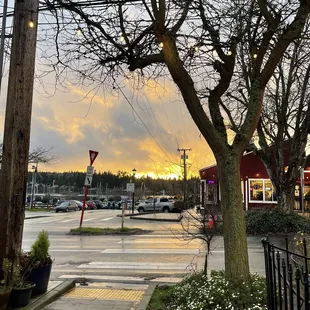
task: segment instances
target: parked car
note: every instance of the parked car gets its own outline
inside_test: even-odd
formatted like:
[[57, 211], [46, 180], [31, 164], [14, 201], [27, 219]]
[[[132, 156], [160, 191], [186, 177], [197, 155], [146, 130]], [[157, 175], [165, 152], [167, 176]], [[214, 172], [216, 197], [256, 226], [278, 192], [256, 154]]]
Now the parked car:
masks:
[[101, 209], [110, 209], [110, 206], [108, 202], [103, 202], [102, 205]]
[[80, 211], [81, 209], [82, 211], [83, 205], [83, 203], [81, 201], [75, 200], [74, 201], [77, 205]]
[[177, 203], [175, 200], [168, 197], [156, 197], [154, 198], [150, 198], [136, 206], [137, 209], [139, 213], [146, 212], [166, 212], [164, 213], [173, 212], [181, 212], [182, 208], [181, 204]]
[[92, 201], [88, 201], [86, 202], [87, 206], [87, 209], [90, 210], [95, 210], [96, 208], [96, 206], [94, 202]]
[[41, 202], [43, 201], [34, 201], [33, 204], [34, 207], [46, 207], [47, 206], [46, 203]]
[[54, 208], [55, 212], [58, 213], [60, 211], [65, 212], [69, 212], [71, 210], [78, 211], [79, 209], [79, 208], [75, 201], [69, 200], [71, 201], [65, 201], [63, 202], [59, 205]]
[[95, 200], [92, 202], [94, 202], [97, 209], [102, 209], [103, 204], [102, 203], [100, 200]]

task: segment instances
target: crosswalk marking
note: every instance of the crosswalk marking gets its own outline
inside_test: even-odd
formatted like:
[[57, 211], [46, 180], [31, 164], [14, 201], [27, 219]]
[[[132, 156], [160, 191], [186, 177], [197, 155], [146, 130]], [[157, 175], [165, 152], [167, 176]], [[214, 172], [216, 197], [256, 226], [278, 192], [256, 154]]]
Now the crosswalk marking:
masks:
[[101, 219], [101, 221], [107, 221], [113, 219], [115, 217], [111, 217], [109, 218]]
[[44, 221], [40, 222], [36, 222], [40, 224], [49, 223], [56, 222], [58, 221], [54, 219], [52, 220]]
[[78, 219], [71, 219], [69, 220], [65, 220], [59, 222], [61, 223], [65, 223], [74, 221], [78, 221]]
[[[113, 283], [119, 283], [117, 282], [126, 283], [130, 283], [131, 281], [132, 283], [149, 281], [142, 277], [119, 276], [105, 275], [83, 274], [82, 275], [74, 274], [63, 274], [58, 277], [58, 279], [75, 279], [82, 278], [94, 280], [107, 281], [113, 281]], [[166, 283], [176, 283], [180, 282], [183, 278], [184, 277], [159, 277], [150, 280], [151, 282]]]
[[120, 248], [122, 249], [106, 249], [101, 252], [101, 253], [110, 254], [165, 254], [172, 255], [170, 254], [189, 255], [193, 255], [198, 254], [200, 253], [199, 249], [126, 249]]
[[95, 220], [95, 218], [90, 218], [92, 219], [84, 219], [83, 222], [87, 222]]
[[82, 264], [77, 267], [80, 269], [127, 269], [154, 270], [192, 270], [196, 269], [196, 265], [194, 264], [182, 263], [151, 263], [145, 262], [147, 263], [138, 262], [140, 263], [126, 262], [91, 262], [87, 264]]

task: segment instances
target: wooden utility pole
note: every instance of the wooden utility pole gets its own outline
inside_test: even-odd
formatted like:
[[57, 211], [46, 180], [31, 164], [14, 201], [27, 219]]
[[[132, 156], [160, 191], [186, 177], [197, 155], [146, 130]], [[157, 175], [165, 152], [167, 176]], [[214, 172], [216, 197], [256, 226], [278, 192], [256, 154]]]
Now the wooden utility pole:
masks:
[[25, 206], [27, 177], [32, 104], [35, 63], [35, 57], [37, 34], [38, 8], [39, 4], [39, 0], [15, 0], [13, 30], [7, 98], [5, 120], [3, 143], [2, 164], [0, 174], [0, 243], [0, 267], [4, 258], [9, 258], [14, 264], [21, 248], [23, 229]]
[[186, 204], [186, 202], [187, 196], [186, 198], [187, 190], [187, 174], [186, 159], [189, 157], [186, 154], [187, 151], [191, 151], [191, 148], [178, 148], [178, 151], [184, 153], [181, 156], [181, 158], [183, 161], [184, 176], [183, 177], [183, 190], [184, 200], [183, 198], [184, 204]]

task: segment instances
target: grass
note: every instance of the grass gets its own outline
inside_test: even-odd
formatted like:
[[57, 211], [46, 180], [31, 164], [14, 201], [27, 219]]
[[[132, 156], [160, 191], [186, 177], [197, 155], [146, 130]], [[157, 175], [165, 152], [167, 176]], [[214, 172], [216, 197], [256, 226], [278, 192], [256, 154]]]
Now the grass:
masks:
[[134, 234], [138, 234], [149, 233], [150, 231], [145, 230], [138, 228], [132, 228], [124, 227], [123, 229], [119, 228], [108, 228], [88, 227], [84, 227], [80, 228], [74, 228], [70, 230], [70, 234], [75, 235], [110, 235], [127, 234], [129, 235]]
[[151, 298], [151, 300], [148, 306], [147, 305], [147, 310], [159, 310], [166, 309], [169, 304], [171, 300], [171, 292], [173, 289], [173, 287], [171, 287], [167, 286], [167, 287], [160, 288], [162, 287], [156, 287]]

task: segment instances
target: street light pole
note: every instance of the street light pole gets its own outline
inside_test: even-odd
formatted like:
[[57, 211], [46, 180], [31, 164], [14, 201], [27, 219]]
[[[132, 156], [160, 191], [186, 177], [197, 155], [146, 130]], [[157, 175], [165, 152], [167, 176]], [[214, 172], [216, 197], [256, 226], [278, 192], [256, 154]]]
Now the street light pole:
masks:
[[32, 178], [32, 188], [31, 192], [30, 209], [34, 208], [33, 207], [35, 194], [35, 192], [36, 176], [38, 167], [38, 163], [37, 161], [36, 166], [32, 166], [33, 171]]
[[134, 213], [135, 201], [134, 202], [135, 198], [135, 176], [136, 170], [135, 168], [132, 170], [133, 174], [133, 181], [134, 187], [132, 193], [132, 213]]

